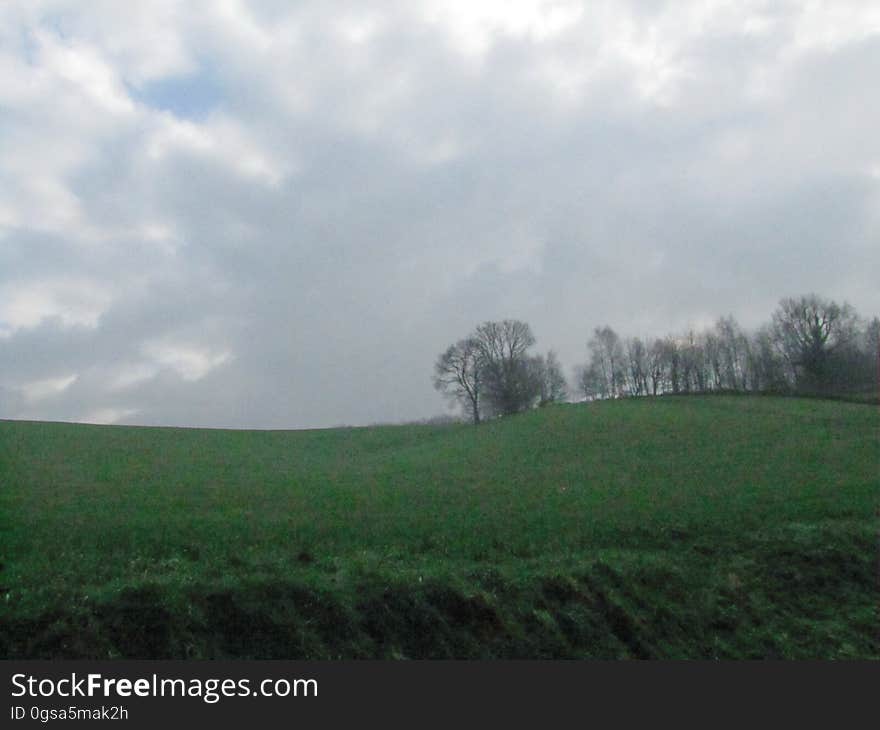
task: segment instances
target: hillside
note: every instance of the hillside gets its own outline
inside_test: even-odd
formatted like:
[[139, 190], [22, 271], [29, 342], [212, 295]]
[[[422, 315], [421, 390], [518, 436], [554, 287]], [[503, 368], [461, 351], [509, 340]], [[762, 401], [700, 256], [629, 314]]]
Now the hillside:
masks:
[[822, 400], [719, 396], [628, 400], [553, 407], [479, 426], [402, 426], [304, 431], [237, 431], [96, 426], [0, 421], [0, 653], [10, 658], [66, 657], [187, 658], [708, 657], [878, 657], [877, 515], [880, 473], [880, 414], [874, 407]]

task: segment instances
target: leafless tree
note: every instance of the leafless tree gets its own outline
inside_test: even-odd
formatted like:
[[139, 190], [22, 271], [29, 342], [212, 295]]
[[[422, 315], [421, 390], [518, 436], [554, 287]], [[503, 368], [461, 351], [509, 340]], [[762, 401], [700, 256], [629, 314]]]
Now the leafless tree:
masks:
[[721, 342], [717, 334], [713, 329], [701, 334], [700, 339], [703, 348], [706, 378], [706, 388], [711, 391], [724, 389], [724, 377]]
[[864, 380], [868, 387], [873, 390], [875, 394], [880, 395], [880, 318], [875, 317], [865, 326], [862, 341], [862, 347], [864, 354], [865, 372], [866, 376]]
[[648, 355], [648, 371], [651, 383], [651, 394], [655, 396], [662, 392], [668, 388], [668, 362], [666, 342], [662, 338], [658, 338], [651, 344]]
[[744, 391], [748, 389], [747, 376], [747, 366], [749, 355], [749, 338], [732, 316], [719, 318], [715, 326], [714, 333], [717, 339], [718, 353], [721, 369], [721, 376], [720, 387], [726, 389]]
[[475, 338], [466, 338], [451, 346], [439, 356], [435, 364], [434, 387], [452, 400], [460, 404], [474, 424], [479, 424], [481, 415], [482, 375], [480, 361], [480, 349]]
[[498, 415], [508, 415], [522, 411], [532, 406], [538, 398], [540, 387], [528, 358], [528, 349], [534, 345], [535, 339], [528, 324], [518, 320], [505, 320], [498, 322], [486, 321], [478, 327], [473, 336], [478, 351], [485, 403]]
[[777, 346], [772, 329], [768, 324], [757, 330], [751, 338], [748, 362], [748, 380], [750, 384], [750, 389], [757, 392], [778, 392], [790, 390], [793, 380], [786, 368], [786, 363], [781, 352]]
[[648, 350], [640, 337], [626, 339], [625, 344], [627, 363], [627, 388], [630, 395], [636, 396], [648, 394], [648, 360]]
[[815, 391], [827, 390], [834, 378], [832, 356], [854, 340], [858, 327], [857, 315], [848, 304], [839, 305], [835, 302], [822, 299], [813, 293], [802, 297], [782, 299], [772, 318], [772, 330], [774, 339], [783, 354], [793, 373], [797, 387], [802, 390]]
[[663, 342], [663, 348], [669, 380], [669, 385], [671, 392], [677, 394], [682, 391], [683, 370], [682, 365], [682, 358], [678, 342], [675, 337], [667, 336]]
[[702, 336], [690, 329], [685, 336], [679, 339], [677, 346], [681, 371], [681, 384], [685, 392], [705, 392], [708, 384], [705, 349]]
[[544, 406], [552, 403], [565, 401], [567, 397], [568, 387], [561, 365], [554, 351], [550, 350], [546, 356], [538, 355], [531, 359], [535, 371], [535, 375], [539, 385], [539, 405]]
[[622, 394], [625, 380], [625, 356], [619, 336], [612, 328], [607, 326], [595, 328], [593, 336], [587, 344], [590, 355], [589, 368], [601, 377], [599, 397], [616, 397]]
[[578, 389], [586, 400], [593, 400], [607, 397], [607, 386], [603, 374], [596, 368], [595, 364], [587, 363], [577, 367], [575, 373], [575, 379]]

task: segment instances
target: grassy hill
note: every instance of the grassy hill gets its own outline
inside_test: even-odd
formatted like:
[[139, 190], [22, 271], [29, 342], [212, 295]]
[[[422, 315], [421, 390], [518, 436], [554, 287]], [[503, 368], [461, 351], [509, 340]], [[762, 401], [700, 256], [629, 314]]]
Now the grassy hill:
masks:
[[68, 657], [184, 658], [713, 657], [878, 657], [877, 509], [880, 492], [880, 414], [875, 407], [839, 402], [761, 397], [664, 397], [549, 408], [481, 426], [410, 426], [304, 431], [239, 431], [91, 426], [0, 421], [0, 654], [21, 658]]

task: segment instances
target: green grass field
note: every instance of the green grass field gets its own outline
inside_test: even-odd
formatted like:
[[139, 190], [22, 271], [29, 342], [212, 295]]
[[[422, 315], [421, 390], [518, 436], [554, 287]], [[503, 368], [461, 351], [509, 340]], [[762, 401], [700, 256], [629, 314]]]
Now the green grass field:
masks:
[[880, 494], [880, 414], [876, 407], [811, 399], [715, 396], [628, 400], [552, 407], [480, 426], [407, 426], [280, 432], [113, 427], [0, 421], [0, 653], [9, 658], [449, 658], [453, 657], [878, 658], [878, 498]]

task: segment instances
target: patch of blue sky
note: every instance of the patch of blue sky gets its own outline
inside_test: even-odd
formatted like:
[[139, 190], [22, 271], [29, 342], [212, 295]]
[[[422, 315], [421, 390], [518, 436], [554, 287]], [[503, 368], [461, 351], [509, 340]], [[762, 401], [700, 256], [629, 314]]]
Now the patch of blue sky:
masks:
[[129, 88], [132, 98], [152, 108], [167, 111], [180, 118], [196, 121], [204, 120], [212, 111], [222, 104], [224, 96], [223, 90], [218, 83], [205, 73], [198, 73], [182, 76], [172, 77], [144, 84], [137, 88]]
[[19, 33], [19, 51], [25, 63], [30, 66], [34, 65], [37, 59], [38, 46], [33, 34], [31, 31], [22, 28]]

